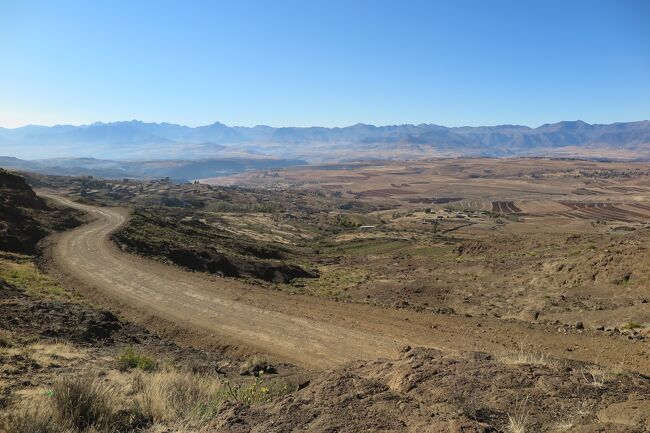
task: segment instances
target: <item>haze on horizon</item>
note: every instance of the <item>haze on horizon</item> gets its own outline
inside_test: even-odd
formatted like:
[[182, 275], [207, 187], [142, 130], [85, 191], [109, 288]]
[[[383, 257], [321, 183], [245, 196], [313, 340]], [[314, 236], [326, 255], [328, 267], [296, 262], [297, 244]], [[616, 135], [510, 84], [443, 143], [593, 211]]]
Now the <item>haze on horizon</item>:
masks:
[[79, 124], [137, 119], [147, 122], [165, 122], [197, 126], [219, 121], [228, 125], [315, 126], [344, 126], [362, 123], [381, 125], [433, 123], [448, 126], [516, 124], [534, 127], [563, 120], [583, 120], [592, 124], [650, 119], [650, 3], [640, 0], [621, 1], [445, 2], [336, 1], [324, 3], [251, 1], [234, 3], [195, 2], [191, 6], [155, 1], [98, 3], [66, 0], [59, 2], [5, 0], [0, 3], [0, 48], [4, 58], [0, 74], [0, 126]]

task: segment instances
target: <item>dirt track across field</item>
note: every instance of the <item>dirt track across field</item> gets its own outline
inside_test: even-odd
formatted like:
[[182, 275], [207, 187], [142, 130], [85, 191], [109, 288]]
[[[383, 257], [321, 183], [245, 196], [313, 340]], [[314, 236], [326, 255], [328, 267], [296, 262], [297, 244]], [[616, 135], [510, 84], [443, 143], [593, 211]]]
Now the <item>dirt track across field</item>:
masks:
[[53, 266], [71, 280], [78, 281], [123, 305], [142, 312], [143, 317], [151, 315], [210, 338], [216, 343], [233, 345], [267, 353], [274, 357], [310, 368], [327, 368], [353, 360], [394, 356], [406, 344], [453, 350], [476, 350], [494, 353], [523, 344], [554, 357], [575, 359], [613, 366], [621, 366], [650, 375], [650, 348], [648, 343], [631, 342], [619, 336], [613, 337], [592, 332], [562, 334], [557, 332], [549, 325], [481, 318], [430, 314], [406, 310], [389, 309], [360, 304], [346, 304], [313, 297], [295, 296], [250, 285], [234, 280], [190, 272], [122, 252], [109, 239], [109, 234], [127, 221], [128, 210], [92, 206], [75, 203], [64, 197], [42, 192], [43, 196], [89, 213], [95, 218], [91, 223], [56, 236], [49, 253]]

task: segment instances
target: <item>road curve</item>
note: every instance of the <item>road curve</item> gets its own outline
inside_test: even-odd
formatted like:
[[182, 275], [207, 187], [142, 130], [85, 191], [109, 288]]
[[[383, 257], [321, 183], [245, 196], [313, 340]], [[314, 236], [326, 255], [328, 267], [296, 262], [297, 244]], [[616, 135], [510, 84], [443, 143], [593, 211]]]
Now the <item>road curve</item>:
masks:
[[[62, 234], [54, 247], [53, 256], [58, 266], [77, 279], [85, 282], [122, 302], [141, 308], [154, 315], [176, 323], [190, 326], [301, 364], [314, 367], [328, 367], [354, 359], [371, 359], [391, 354], [397, 346], [397, 341], [349, 328], [267, 309], [234, 300], [231, 290], [223, 290], [217, 282], [211, 282], [194, 273], [182, 271], [174, 267], [139, 258], [119, 251], [109, 239], [109, 234], [126, 222], [126, 212], [122, 210], [84, 205], [59, 196], [42, 194], [60, 203], [89, 213], [95, 218], [93, 222]], [[224, 285], [231, 285], [233, 281], [223, 280]]]
[[398, 349], [408, 344], [446, 349], [498, 353], [508, 347], [516, 347], [523, 342], [552, 357], [567, 358], [614, 366], [624, 366], [630, 370], [650, 374], [650, 351], [647, 344], [632, 344], [621, 338], [612, 338], [594, 333], [562, 335], [544, 325], [485, 318], [437, 315], [358, 304], [346, 304], [315, 297], [297, 296], [245, 284], [237, 280], [184, 271], [178, 268], [122, 252], [109, 240], [109, 235], [128, 220], [128, 212], [123, 209], [84, 205], [49, 192], [39, 191], [40, 195], [91, 214], [94, 218], [92, 222], [56, 236], [49, 254], [54, 267], [73, 279], [137, 311], [172, 322], [179, 327], [195, 331], [218, 342], [250, 348], [308, 368], [327, 368], [354, 360], [395, 356]]

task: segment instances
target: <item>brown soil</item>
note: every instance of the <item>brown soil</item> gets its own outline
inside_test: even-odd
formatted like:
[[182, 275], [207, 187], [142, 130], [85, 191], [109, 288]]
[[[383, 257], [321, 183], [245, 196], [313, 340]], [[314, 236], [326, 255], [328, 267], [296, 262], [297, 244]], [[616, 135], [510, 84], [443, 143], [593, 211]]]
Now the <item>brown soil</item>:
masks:
[[505, 214], [510, 213], [522, 213], [522, 210], [515, 205], [513, 201], [496, 201], [492, 203], [492, 212], [503, 213]]
[[374, 431], [445, 433], [508, 431], [508, 415], [514, 415], [514, 408], [521, 404], [528, 413], [524, 431], [543, 432], [561, 431], [582, 432], [644, 432], [650, 421], [647, 410], [650, 404], [650, 379], [637, 376], [617, 376], [601, 388], [587, 385], [583, 367], [577, 364], [553, 365], [505, 365], [487, 354], [478, 352], [447, 354], [431, 349], [405, 348], [397, 359], [354, 363], [320, 376], [307, 387], [270, 405], [239, 410], [233, 408], [225, 412], [215, 424], [226, 431], [241, 432], [283, 432], [287, 431], [328, 432], [351, 432]]
[[249, 347], [307, 367], [330, 367], [353, 360], [393, 356], [399, 347], [408, 344], [448, 349], [475, 350], [496, 353], [524, 342], [534, 342], [538, 350], [554, 357], [596, 362], [606, 366], [622, 365], [631, 370], [650, 374], [650, 356], [645, 343], [630, 343], [627, 337], [574, 329], [555, 332], [552, 324], [532, 324], [514, 321], [418, 313], [411, 310], [392, 310], [364, 305], [351, 305], [300, 296], [291, 296], [254, 287], [230, 279], [208, 278], [122, 253], [107, 240], [108, 235], [126, 221], [126, 212], [117, 209], [92, 207], [71, 202], [64, 198], [56, 198], [62, 203], [91, 213], [96, 219], [93, 223], [58, 236], [51, 252], [52, 265], [65, 273], [69, 280], [86, 287], [86, 293], [101, 293], [131, 312], [134, 318], [151, 315], [199, 332], [218, 342]]

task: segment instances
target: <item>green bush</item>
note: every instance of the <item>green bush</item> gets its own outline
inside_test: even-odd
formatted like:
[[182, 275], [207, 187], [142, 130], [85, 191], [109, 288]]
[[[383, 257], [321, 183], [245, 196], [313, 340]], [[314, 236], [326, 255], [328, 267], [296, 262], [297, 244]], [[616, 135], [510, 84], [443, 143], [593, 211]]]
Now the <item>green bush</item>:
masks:
[[121, 354], [117, 357], [120, 370], [139, 369], [145, 371], [152, 371], [156, 369], [157, 363], [153, 358], [137, 352], [131, 347], [130, 347], [123, 350]]

